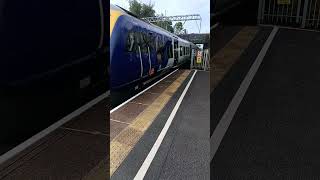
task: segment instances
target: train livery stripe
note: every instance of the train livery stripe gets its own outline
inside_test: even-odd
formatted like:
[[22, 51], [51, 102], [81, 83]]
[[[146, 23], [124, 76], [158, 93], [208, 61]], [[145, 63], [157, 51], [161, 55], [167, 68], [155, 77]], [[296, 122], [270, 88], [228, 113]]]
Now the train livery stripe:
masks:
[[111, 37], [113, 29], [116, 23], [118, 18], [122, 15], [124, 14], [120, 11], [111, 9], [110, 10], [110, 37]]

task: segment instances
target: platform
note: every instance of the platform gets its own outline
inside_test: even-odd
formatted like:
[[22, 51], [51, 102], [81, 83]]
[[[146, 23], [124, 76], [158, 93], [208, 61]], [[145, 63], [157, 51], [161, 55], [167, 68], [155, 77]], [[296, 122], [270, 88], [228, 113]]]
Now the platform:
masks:
[[[211, 147], [214, 151], [211, 155], [211, 178], [217, 179], [319, 179], [320, 175], [318, 170], [320, 162], [318, 139], [320, 135], [320, 126], [318, 105], [320, 101], [319, 93], [320, 89], [320, 65], [319, 61], [320, 33], [302, 30], [282, 28], [276, 29], [272, 27], [256, 27], [258, 31], [239, 57], [233, 59], [234, 63], [225, 71], [223, 76], [216, 85], [211, 94], [211, 106], [215, 107], [215, 111], [211, 110]], [[227, 50], [222, 48], [221, 52]]]
[[111, 111], [110, 128], [111, 139], [110, 150], [110, 171], [111, 179], [132, 179], [136, 177], [148, 179], [209, 179], [210, 166], [208, 161], [209, 155], [209, 99], [207, 98], [209, 94], [209, 73], [204, 71], [184, 70], [178, 70], [173, 72], [139, 95], [134, 97], [122, 106]]
[[96, 104], [61, 126], [58, 127], [53, 131], [39, 140], [32, 143], [34, 138], [38, 137], [41, 134], [38, 134], [28, 140], [6, 154], [0, 158], [3, 160], [4, 156], [8, 156], [15, 155], [0, 165], [0, 179], [22, 179], [26, 180], [41, 179], [59, 180], [80, 179], [107, 179], [108, 175], [108, 158], [109, 130], [106, 125], [106, 121], [109, 117], [109, 98], [104, 98]]

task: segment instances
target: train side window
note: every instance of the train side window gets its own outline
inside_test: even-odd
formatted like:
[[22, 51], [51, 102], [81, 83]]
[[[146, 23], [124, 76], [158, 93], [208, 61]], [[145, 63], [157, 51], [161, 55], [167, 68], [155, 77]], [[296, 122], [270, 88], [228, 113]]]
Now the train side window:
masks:
[[180, 45], [180, 56], [182, 56], [182, 47]]
[[132, 32], [131, 32], [128, 34], [126, 48], [127, 46], [127, 51], [132, 52], [134, 47], [135, 41], [135, 34]]

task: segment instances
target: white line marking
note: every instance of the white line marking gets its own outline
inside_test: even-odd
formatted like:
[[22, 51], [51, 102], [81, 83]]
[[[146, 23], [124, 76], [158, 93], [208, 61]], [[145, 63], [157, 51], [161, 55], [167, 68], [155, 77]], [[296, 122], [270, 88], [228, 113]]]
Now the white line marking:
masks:
[[0, 157], [0, 164], [1, 164], [13, 157], [27, 148], [36, 142], [55, 130], [64, 124], [76, 117], [90, 108], [110, 95], [110, 91], [107, 91], [101, 95], [86, 104], [63, 118], [37, 134], [28, 139], [14, 148], [7, 152], [1, 156]]
[[113, 121], [119, 123], [130, 125], [130, 123], [124, 122], [118, 120], [110, 119], [110, 121]]
[[[320, 31], [315, 29], [308, 29], [298, 28], [286, 26], [277, 26], [281, 29], [296, 30], [302, 31], [313, 32], [317, 32], [319, 33]], [[263, 24], [259, 24], [259, 26], [264, 27], [274, 27], [274, 25]]]
[[213, 26], [211, 26], [210, 30], [212, 30], [218, 27], [219, 25], [219, 23], [214, 24]]
[[166, 76], [150, 86], [144, 90], [137, 94], [121, 104], [114, 108], [110, 111], [110, 114], [117, 110], [129, 102], [137, 97], [151, 88], [160, 82], [165, 79], [169, 76], [177, 71], [179, 69], [177, 69], [175, 70]]
[[181, 95], [175, 106], [170, 115], [166, 123], [158, 137], [155, 143], [149, 153], [144, 162], [140, 168], [134, 179], [135, 180], [143, 180], [143, 179], [153, 160], [164, 138], [175, 116], [184, 98], [184, 97], [188, 90], [197, 72], [197, 70], [196, 69], [192, 76], [184, 90]]
[[245, 78], [242, 82], [238, 90], [232, 100], [227, 109], [220, 120], [213, 133], [210, 139], [210, 147], [211, 153], [210, 151], [211, 162], [220, 144], [233, 118], [246, 92], [249, 86], [264, 58], [279, 28], [275, 26], [270, 34], [268, 38], [250, 69]]

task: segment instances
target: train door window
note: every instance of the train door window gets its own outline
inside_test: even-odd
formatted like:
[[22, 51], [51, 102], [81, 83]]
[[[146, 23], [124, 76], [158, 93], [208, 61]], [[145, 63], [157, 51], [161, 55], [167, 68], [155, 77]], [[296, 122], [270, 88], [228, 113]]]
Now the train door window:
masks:
[[170, 40], [168, 44], [170, 44], [168, 50], [168, 56], [169, 58], [173, 58], [173, 50], [172, 43]]
[[161, 38], [162, 37], [158, 36], [157, 36], [156, 40], [157, 38], [156, 43], [156, 51], [158, 52], [161, 48]]
[[128, 34], [126, 45], [126, 48], [128, 52], [132, 52], [134, 47], [136, 37], [135, 39], [135, 33], [131, 32]]
[[147, 51], [147, 38], [146, 34], [141, 32], [140, 35], [140, 44], [141, 52], [143, 53], [147, 53], [148, 49]]
[[178, 54], [178, 45], [175, 41], [174, 46], [174, 50], [176, 54], [175, 56], [178, 56], [177, 52]]
[[160, 47], [160, 43], [159, 40], [160, 42], [160, 37], [158, 36], [155, 38], [157, 39], [156, 42], [156, 51], [158, 51]]
[[164, 46], [164, 40], [162, 36], [160, 36], [160, 42], [159, 40], [160, 44], [160, 48], [163, 48]]
[[158, 36], [156, 34], [154, 43], [155, 49], [156, 52], [158, 49]]
[[180, 45], [180, 56], [182, 56], [182, 47]]
[[151, 52], [155, 47], [154, 46], [154, 38], [151, 33], [148, 34], [149, 39], [148, 40], [148, 44]]

